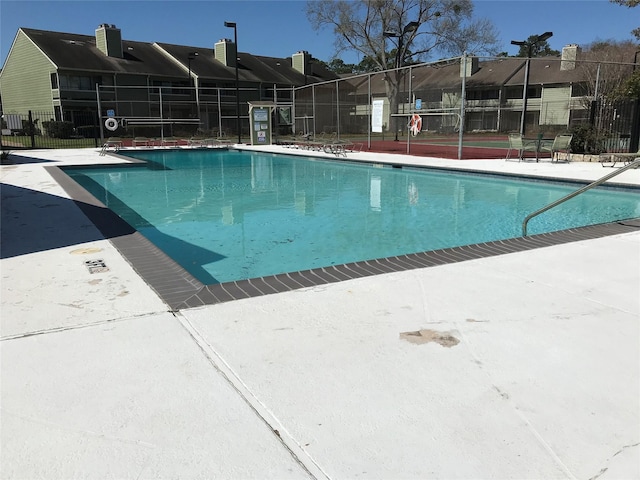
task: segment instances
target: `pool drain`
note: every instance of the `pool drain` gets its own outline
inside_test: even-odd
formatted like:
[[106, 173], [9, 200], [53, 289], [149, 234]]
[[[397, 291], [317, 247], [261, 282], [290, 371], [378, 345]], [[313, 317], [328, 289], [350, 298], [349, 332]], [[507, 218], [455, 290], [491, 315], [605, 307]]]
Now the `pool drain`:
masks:
[[90, 260], [83, 262], [89, 271], [90, 274], [100, 273], [110, 271], [103, 259], [98, 259], [96, 260]]

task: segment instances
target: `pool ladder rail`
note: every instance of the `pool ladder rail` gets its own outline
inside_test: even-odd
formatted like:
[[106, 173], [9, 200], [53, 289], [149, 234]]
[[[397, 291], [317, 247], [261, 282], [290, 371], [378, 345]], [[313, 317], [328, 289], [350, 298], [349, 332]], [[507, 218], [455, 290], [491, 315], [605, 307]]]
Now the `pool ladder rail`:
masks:
[[561, 204], [568, 200], [601, 184], [627, 170], [640, 167], [640, 156], [631, 163], [587, 185], [582, 188], [563, 197], [540, 209], [528, 215], [524, 220], [522, 226], [522, 236], [527, 237], [527, 225], [530, 220], [536, 216]]

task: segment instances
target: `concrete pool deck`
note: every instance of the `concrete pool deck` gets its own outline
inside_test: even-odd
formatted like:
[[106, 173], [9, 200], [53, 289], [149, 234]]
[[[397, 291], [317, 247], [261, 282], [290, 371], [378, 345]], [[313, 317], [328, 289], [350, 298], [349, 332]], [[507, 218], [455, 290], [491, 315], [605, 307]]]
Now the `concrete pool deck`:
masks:
[[[29, 151], [13, 165], [1, 166], [2, 189], [0, 479], [50, 478], [332, 478], [640, 479], [640, 235], [638, 231], [446, 265], [385, 274], [214, 305], [172, 311], [72, 201], [44, 167], [119, 162], [91, 150]], [[459, 161], [362, 153], [360, 159], [519, 174], [592, 180], [612, 171], [597, 164], [516, 163], [497, 160]], [[621, 183], [640, 185], [640, 169], [616, 177]], [[272, 151], [296, 153], [278, 146]]]

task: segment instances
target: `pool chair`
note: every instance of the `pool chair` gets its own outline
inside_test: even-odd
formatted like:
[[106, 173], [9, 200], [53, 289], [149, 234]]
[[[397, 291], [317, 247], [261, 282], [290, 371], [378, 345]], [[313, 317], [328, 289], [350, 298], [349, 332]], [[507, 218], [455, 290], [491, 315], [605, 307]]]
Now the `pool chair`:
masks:
[[602, 154], [600, 156], [600, 162], [603, 167], [614, 167], [618, 162], [622, 162], [624, 166], [625, 166], [637, 159], [640, 159], [640, 147], [637, 152], [625, 153], [617, 153], [619, 152]]
[[135, 137], [132, 142], [132, 146], [135, 147], [140, 146], [144, 146], [148, 147], [152, 141], [149, 138], [145, 137]]
[[227, 145], [233, 143], [233, 140], [231, 139], [227, 136], [227, 132], [221, 129], [213, 139], [215, 143], [215, 145]]
[[[568, 134], [561, 134], [556, 136], [551, 146], [541, 145], [540, 152], [547, 152], [551, 154], [551, 162], [555, 162], [557, 163], [561, 161], [570, 162], [570, 149], [571, 145], [572, 135]], [[565, 158], [560, 159], [561, 155]]]
[[517, 154], [518, 161], [523, 161], [525, 158], [525, 151], [537, 152], [537, 143], [533, 141], [526, 141], [521, 134], [509, 134], [509, 149], [506, 156], [505, 160], [508, 161], [514, 159], [513, 155]]

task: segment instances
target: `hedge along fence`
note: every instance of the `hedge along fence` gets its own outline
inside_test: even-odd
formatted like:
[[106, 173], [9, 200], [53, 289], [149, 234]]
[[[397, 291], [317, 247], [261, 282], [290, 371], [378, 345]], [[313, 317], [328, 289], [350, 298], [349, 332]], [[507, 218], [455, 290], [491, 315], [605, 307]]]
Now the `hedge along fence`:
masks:
[[67, 139], [71, 138], [74, 132], [74, 124], [69, 121], [46, 121], [42, 123], [44, 129], [47, 136], [54, 138]]
[[4, 114], [2, 120], [2, 141], [1, 146], [3, 150], [27, 148], [72, 148], [95, 147], [99, 146], [99, 128], [95, 123], [95, 114], [89, 113], [86, 118], [77, 119], [76, 123], [64, 120], [54, 120], [55, 116], [50, 112], [34, 112], [30, 111], [26, 114]]

